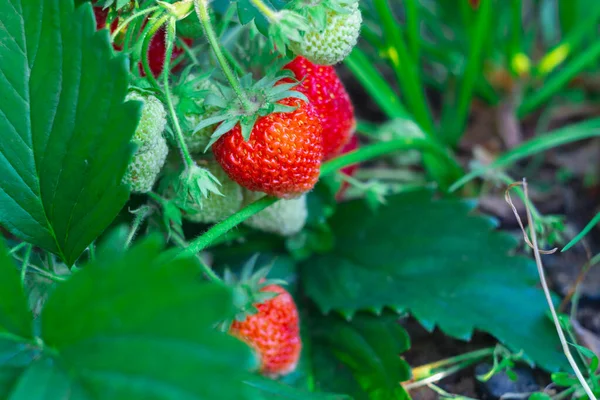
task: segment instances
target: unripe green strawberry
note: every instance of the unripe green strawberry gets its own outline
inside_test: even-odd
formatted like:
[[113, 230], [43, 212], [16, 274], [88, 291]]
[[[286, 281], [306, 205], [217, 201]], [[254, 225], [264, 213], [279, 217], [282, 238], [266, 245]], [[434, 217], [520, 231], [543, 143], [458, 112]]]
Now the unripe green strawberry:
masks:
[[129, 165], [126, 173], [122, 181], [128, 185], [131, 191], [141, 193], [149, 192], [152, 188], [165, 162], [168, 152], [168, 147], [166, 141], [163, 137], [159, 136], [159, 138], [155, 141], [153, 146], [148, 148], [144, 151], [138, 151], [134, 156]]
[[[306, 202], [306, 195], [304, 194], [299, 197], [291, 199], [281, 199], [274, 204], [247, 219], [244, 223], [252, 228], [266, 232], [278, 234], [282, 236], [291, 236], [301, 231], [305, 224], [308, 214]], [[253, 192], [248, 190], [244, 190], [244, 201], [247, 205], [265, 196], [265, 194], [260, 192]]]
[[132, 140], [138, 147], [136, 152], [129, 164], [128, 169], [122, 181], [134, 192], [145, 193], [151, 190], [165, 162], [168, 152], [168, 147], [165, 139], [162, 135], [166, 125], [166, 112], [161, 102], [154, 96], [144, 96], [136, 92], [130, 92], [125, 99], [130, 100], [137, 100], [143, 102], [141, 117]]
[[193, 203], [188, 203], [184, 210], [184, 218], [192, 222], [203, 223], [216, 223], [230, 216], [241, 208], [243, 199], [242, 188], [236, 183], [230, 179], [218, 163], [214, 161], [210, 161], [205, 164], [199, 165], [210, 171], [214, 177], [218, 179], [221, 184], [218, 188], [222, 195], [210, 192], [202, 200], [201, 206]]
[[142, 152], [154, 146], [161, 138], [167, 122], [165, 109], [162, 103], [154, 96], [144, 96], [136, 92], [131, 92], [127, 95], [126, 100], [137, 100], [143, 102], [143, 106], [140, 121], [136, 129], [133, 139], [138, 146], [138, 151]]
[[362, 23], [362, 16], [359, 7], [358, 0], [346, 7], [347, 13], [343, 13], [332, 9], [326, 10], [326, 24], [324, 29], [320, 30], [315, 26], [316, 22], [309, 17], [309, 21], [314, 29], [305, 33], [304, 34], [301, 41], [291, 43], [291, 49], [297, 55], [303, 56], [312, 62], [319, 65], [333, 65], [343, 61], [357, 43]]
[[[184, 140], [190, 152], [194, 154], [202, 154], [206, 149], [215, 130], [215, 125], [205, 127], [198, 130], [191, 130], [188, 134], [184, 135]], [[215, 114], [216, 110], [208, 108], [204, 115], [192, 114], [186, 116], [187, 123], [188, 122], [192, 128], [205, 119], [209, 118]], [[205, 154], [209, 155], [212, 153], [207, 153]]]

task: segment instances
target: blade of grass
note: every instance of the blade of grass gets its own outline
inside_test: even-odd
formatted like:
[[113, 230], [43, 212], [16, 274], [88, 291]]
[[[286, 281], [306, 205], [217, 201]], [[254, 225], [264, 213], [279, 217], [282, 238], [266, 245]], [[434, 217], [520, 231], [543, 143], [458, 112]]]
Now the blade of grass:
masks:
[[575, 238], [572, 239], [560, 252], [564, 252], [568, 250], [576, 244], [593, 229], [593, 227], [599, 223], [600, 223], [600, 213], [598, 213]]
[[510, 16], [511, 20], [510, 27], [510, 37], [507, 48], [507, 60], [509, 60], [509, 67], [514, 76], [520, 76], [520, 71], [516, 70], [515, 65], [512, 61], [515, 57], [515, 56], [521, 52], [522, 34], [523, 27], [522, 16], [522, 0], [511, 0], [511, 12]]
[[400, 99], [373, 65], [364, 52], [356, 47], [344, 61], [345, 64], [359, 81], [379, 106], [390, 119], [399, 118], [410, 118]]
[[417, 65], [411, 58], [407, 49], [404, 38], [400, 29], [399, 24], [396, 20], [387, 0], [374, 0], [374, 4], [379, 20], [382, 23], [383, 35], [387, 48], [387, 54], [401, 87], [402, 94], [406, 101], [416, 121], [424, 131], [432, 133], [434, 129], [433, 121], [425, 96]]
[[[596, 2], [592, 6], [591, 4], [586, 13], [587, 17], [578, 21], [578, 22], [561, 41], [540, 60], [536, 69], [537, 76], [545, 76], [553, 71], [565, 61], [570, 54], [574, 54], [586, 40], [597, 36], [597, 30], [600, 19], [600, 3]], [[561, 4], [570, 2], [558, 2]]]
[[458, 95], [456, 104], [447, 104], [447, 106], [455, 107], [455, 112], [451, 114], [454, 116], [453, 121], [449, 127], [442, 126], [442, 135], [446, 143], [452, 146], [456, 146], [462, 135], [465, 124], [467, 120], [474, 91], [475, 85], [480, 76], [484, 53], [484, 49], [487, 39], [492, 27], [492, 0], [482, 0], [476, 13], [475, 24], [470, 36], [470, 43], [469, 54], [465, 71], [458, 88]]
[[559, 12], [559, 18], [561, 30], [563, 36], [568, 35], [576, 25], [578, 22], [578, 13], [580, 4], [580, 0], [571, 0], [569, 1], [562, 1], [558, 2]]
[[492, 163], [485, 167], [477, 169], [469, 173], [456, 182], [450, 187], [450, 191], [454, 191], [461, 187], [470, 181], [485, 174], [489, 171], [495, 169], [504, 168], [522, 159], [561, 145], [593, 137], [600, 136], [600, 118], [590, 120], [567, 126], [551, 132], [544, 135], [538, 136], [505, 153], [499, 157]]
[[574, 58], [561, 70], [551, 76], [539, 90], [524, 98], [517, 110], [518, 117], [522, 118], [539, 108], [553, 96], [562, 89], [575, 77], [588, 67], [595, 63], [600, 57], [600, 40], [597, 40], [587, 49], [579, 54]]
[[[390, 119], [403, 119], [412, 120], [410, 116], [398, 97], [379, 73], [361, 50], [355, 48], [352, 53], [348, 56], [344, 62]], [[439, 159], [437, 155], [425, 154], [423, 158], [425, 166], [428, 172], [439, 185], [442, 190], [447, 190], [456, 177], [461, 176], [463, 171], [459, 168], [448, 168], [444, 160]], [[431, 138], [427, 131], [422, 132], [433, 141], [437, 141], [435, 138]], [[458, 163], [452, 158], [452, 164], [458, 165]], [[446, 153], [447, 157], [452, 157]]]
[[419, 14], [418, 9], [417, 0], [405, 0], [404, 4], [406, 15], [407, 24], [407, 29], [406, 33], [407, 35], [410, 52], [413, 60], [418, 65], [420, 57], [420, 43]]

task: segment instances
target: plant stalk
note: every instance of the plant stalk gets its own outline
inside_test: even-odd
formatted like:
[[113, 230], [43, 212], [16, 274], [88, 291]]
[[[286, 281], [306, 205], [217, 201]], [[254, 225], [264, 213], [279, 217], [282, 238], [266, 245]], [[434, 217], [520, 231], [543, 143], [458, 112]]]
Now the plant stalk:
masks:
[[167, 26], [166, 48], [165, 57], [162, 74], [161, 77], [163, 81], [164, 94], [168, 110], [175, 129], [176, 137], [181, 154], [187, 170], [194, 166], [195, 162], [191, 156], [185, 141], [183, 134], [173, 103], [169, 85], [169, 73], [171, 64], [171, 60], [176, 33], [176, 19], [171, 17]]
[[155, 15], [158, 20], [153, 24], [151, 26], [147, 32], [145, 32], [145, 36], [143, 41], [142, 52], [142, 66], [147, 77], [153, 87], [162, 94], [162, 90], [158, 82], [154, 76], [150, 67], [149, 62], [148, 54], [151, 41], [154, 35], [170, 17], [168, 14], [163, 15], [162, 17], [158, 18], [161, 14], [160, 10]]
[[252, 4], [268, 19], [270, 23], [274, 23], [277, 21], [277, 17], [276, 13], [261, 0], [251, 0]]
[[[530, 229], [531, 235], [531, 241], [537, 268], [541, 283], [555, 326], [564, 353], [575, 374], [586, 393], [591, 400], [596, 400], [595, 396], [584, 377], [571, 353], [570, 348], [559, 321], [545, 276], [539, 248], [538, 247], [537, 236], [535, 229]], [[534, 222], [530, 208], [526, 202], [525, 204], [527, 220], [530, 227], [534, 227]], [[522, 184], [525, 197], [529, 199], [527, 180], [523, 179]], [[515, 217], [519, 218], [517, 213]]]
[[210, 19], [208, 8], [208, 0], [194, 0], [195, 9], [200, 22], [203, 27], [205, 35], [222, 70], [231, 87], [240, 101], [245, 110], [248, 111], [252, 110], [252, 106], [241, 86], [239, 80], [230, 67], [221, 49]]
[[[198, 260], [203, 273], [207, 276], [210, 281], [215, 282], [222, 282], [221, 278], [203, 261], [200, 255], [196, 253], [196, 256]], [[184, 248], [190, 247], [186, 240], [175, 233], [172, 237], [177, 244]]]
[[[333, 159], [322, 165], [321, 170], [321, 177], [333, 173], [338, 170], [352, 164], [363, 162], [379, 156], [401, 150], [418, 149], [435, 154], [445, 159], [449, 168], [455, 171], [460, 171], [460, 168], [454, 159], [442, 148], [436, 143], [428, 139], [408, 138], [404, 138], [386, 142], [382, 142], [360, 148], [356, 150]], [[192, 241], [186, 249], [174, 251], [173, 256], [182, 257], [193, 255], [203, 250], [214, 241], [227, 232], [247, 219], [278, 201], [278, 197], [266, 196], [254, 202], [212, 227], [206, 232]]]
[[136, 13], [127, 18], [123, 23], [119, 24], [115, 30], [111, 35], [111, 41], [114, 41], [117, 36], [121, 30], [125, 27], [132, 21], [138, 17], [142, 16], [160, 9], [160, 6], [154, 6]]
[[21, 269], [21, 273], [20, 277], [21, 281], [21, 285], [25, 288], [25, 281], [28, 265], [29, 267], [29, 260], [32, 252], [33, 246], [29, 243], [26, 248], [25, 254], [23, 258]]

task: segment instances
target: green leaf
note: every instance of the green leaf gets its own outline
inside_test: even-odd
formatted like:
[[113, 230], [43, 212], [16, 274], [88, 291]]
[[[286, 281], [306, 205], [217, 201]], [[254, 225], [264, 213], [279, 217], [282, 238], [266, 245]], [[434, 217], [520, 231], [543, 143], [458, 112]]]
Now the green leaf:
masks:
[[[237, 9], [240, 22], [245, 25], [253, 21], [260, 33], [261, 33], [266, 37], [268, 37], [270, 21], [254, 6], [251, 0], [237, 0]], [[269, 8], [274, 11], [282, 9], [286, 2], [282, 0], [264, 0], [264, 4]]]
[[160, 263], [159, 256], [162, 246], [156, 238], [149, 238], [123, 255], [118, 250], [109, 255], [110, 247], [106, 247], [95, 263], [85, 266], [64, 283], [58, 286], [47, 301], [41, 317], [41, 335], [45, 348], [52, 348], [52, 361], [38, 367], [53, 387], [86, 388], [85, 399], [162, 399], [185, 398], [251, 399], [248, 386], [244, 384], [248, 371], [256, 366], [256, 361], [247, 345], [213, 328], [218, 323], [234, 314], [232, 291], [223, 285], [202, 283], [201, 273], [192, 258]]
[[96, 32], [92, 6], [86, 3], [75, 10], [72, 1], [56, 0], [11, 0], [0, 4], [0, 84], [0, 173], [3, 177], [0, 187], [0, 224], [22, 239], [60, 255], [68, 264], [72, 264], [86, 247], [106, 228], [126, 202], [129, 191], [121, 183], [131, 152], [130, 141], [139, 118], [139, 104], [123, 102], [129, 84], [125, 56], [114, 58], [107, 31]]
[[[32, 316], [27, 304], [27, 300], [15, 265], [9, 256], [6, 247], [0, 238], [0, 338], [3, 332], [5, 332], [27, 339], [33, 337]], [[2, 363], [1, 352], [0, 353], [0, 364]], [[3, 346], [0, 346], [1, 351]]]
[[0, 370], [0, 398], [7, 399], [13, 387], [21, 374], [22, 374], [23, 370], [22, 368], [14, 367], [2, 367]]
[[31, 400], [62, 399], [85, 399], [89, 398], [84, 389], [73, 381], [73, 377], [68, 375], [60, 366], [56, 365], [54, 360], [47, 358], [43, 358], [36, 361], [23, 373], [15, 384], [11, 393], [9, 400]]
[[280, 382], [257, 375], [246, 380], [246, 384], [253, 388], [255, 392], [256, 399], [277, 399], [300, 400], [340, 400], [349, 399], [349, 396], [315, 392], [309, 392], [292, 387]]
[[306, 294], [314, 300], [324, 313], [334, 310], [349, 318], [357, 311], [381, 312], [386, 307], [400, 312], [408, 309], [428, 330], [437, 326], [445, 333], [456, 338], [469, 339], [475, 328], [492, 334], [517, 353], [522, 348], [529, 357], [543, 367], [553, 370], [567, 365], [551, 322], [546, 315], [547, 306], [542, 291], [536, 288], [537, 276], [534, 264], [524, 257], [514, 257], [509, 254], [515, 246], [515, 240], [507, 234], [493, 231], [490, 218], [469, 216], [470, 208], [468, 203], [453, 199], [433, 200], [429, 192], [411, 192], [388, 197], [386, 206], [382, 206], [377, 213], [372, 213], [362, 201], [355, 201], [342, 204], [330, 223], [336, 239], [335, 247], [332, 253], [315, 257], [304, 264], [301, 270]]
[[529, 398], [529, 400], [551, 400], [552, 398], [552, 397], [545, 393], [541, 392], [535, 392], [537, 393], [533, 393]]
[[344, 61], [344, 63], [364, 87], [367, 92], [372, 96], [374, 100], [390, 119], [399, 118], [408, 119], [409, 115], [397, 94], [394, 91], [362, 50], [356, 47]]
[[576, 244], [585, 236], [599, 223], [600, 223], [600, 213], [598, 213], [585, 227], [581, 232], [566, 245], [565, 246], [561, 251], [562, 252], [569, 250], [570, 248]]
[[409, 399], [408, 395], [399, 383], [411, 379], [410, 366], [399, 356], [410, 348], [409, 336], [394, 316], [387, 316], [378, 317], [366, 314], [359, 314], [350, 323], [339, 318], [327, 318], [325, 322], [319, 323], [321, 329], [317, 328], [316, 341], [329, 348], [335, 357], [349, 369], [369, 400]]
[[504, 153], [493, 162], [485, 167], [479, 168], [469, 173], [449, 187], [451, 191], [455, 191], [470, 181], [485, 174], [494, 169], [506, 168], [518, 161], [553, 148], [573, 142], [590, 138], [600, 136], [600, 118], [596, 118], [561, 128], [543, 135], [537, 136]]

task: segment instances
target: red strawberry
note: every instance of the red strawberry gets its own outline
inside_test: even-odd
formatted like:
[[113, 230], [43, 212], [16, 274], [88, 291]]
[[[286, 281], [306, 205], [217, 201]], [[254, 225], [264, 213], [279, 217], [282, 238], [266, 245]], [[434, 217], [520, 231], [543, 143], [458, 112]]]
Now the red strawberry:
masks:
[[[353, 135], [350, 140], [343, 148], [339, 154], [345, 154], [358, 149], [359, 145], [358, 137], [355, 135]], [[340, 172], [351, 177], [355, 174], [359, 167], [359, 164], [353, 164], [348, 166], [341, 169]], [[339, 201], [342, 199], [345, 192], [348, 188], [350, 186], [348, 182], [343, 181], [341, 186], [338, 191], [335, 198]]]
[[292, 89], [304, 93], [320, 115], [323, 132], [323, 151], [324, 159], [328, 159], [335, 155], [347, 143], [355, 128], [354, 109], [348, 94], [333, 67], [316, 65], [302, 57], [297, 57], [283, 68], [292, 70], [297, 80], [305, 79], [300, 84]]
[[299, 359], [302, 345], [299, 329], [299, 318], [297, 308], [291, 295], [284, 289], [277, 285], [268, 285], [259, 290], [263, 292], [276, 292], [277, 296], [255, 306], [259, 312], [249, 316], [243, 321], [234, 321], [229, 329], [231, 334], [245, 341], [256, 350], [260, 358], [260, 372], [266, 375], [275, 377], [293, 372]]
[[212, 148], [216, 159], [232, 180], [252, 191], [257, 191], [284, 198], [292, 198], [312, 189], [319, 177], [322, 154], [322, 129], [318, 115], [312, 105], [296, 98], [285, 98], [279, 104], [297, 107], [293, 112], [274, 113], [259, 117], [252, 130], [248, 141], [244, 141], [239, 124], [219, 138]]
[[[94, 17], [96, 17], [96, 30], [98, 30], [106, 28], [106, 20], [108, 17], [108, 9], [104, 9], [101, 7], [94, 7]], [[115, 19], [110, 25], [110, 31], [113, 32], [119, 25], [119, 21]]]

